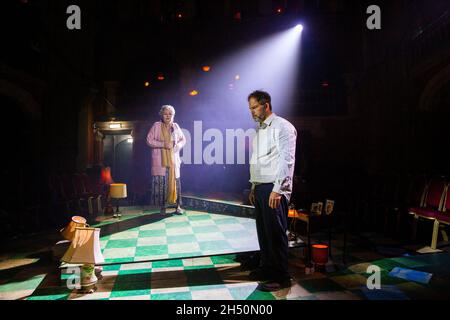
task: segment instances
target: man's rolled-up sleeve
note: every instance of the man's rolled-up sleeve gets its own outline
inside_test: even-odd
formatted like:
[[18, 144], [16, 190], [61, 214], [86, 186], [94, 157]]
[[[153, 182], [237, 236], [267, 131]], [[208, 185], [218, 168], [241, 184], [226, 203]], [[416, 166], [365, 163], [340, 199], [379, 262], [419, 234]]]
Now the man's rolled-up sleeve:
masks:
[[280, 130], [278, 140], [279, 155], [280, 157], [278, 163], [276, 178], [274, 184], [273, 190], [271, 191], [281, 194], [292, 193], [293, 178], [295, 162], [296, 143], [297, 135], [296, 129], [292, 126], [285, 126]]

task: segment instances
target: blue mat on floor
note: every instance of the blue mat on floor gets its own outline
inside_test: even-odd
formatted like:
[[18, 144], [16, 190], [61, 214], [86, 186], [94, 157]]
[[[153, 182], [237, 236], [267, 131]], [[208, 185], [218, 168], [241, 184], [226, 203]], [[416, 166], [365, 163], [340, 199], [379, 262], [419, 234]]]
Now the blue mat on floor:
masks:
[[389, 276], [394, 277], [400, 278], [406, 280], [417, 282], [425, 284], [428, 284], [433, 274], [429, 273], [415, 270], [398, 267], [395, 267], [389, 274]]

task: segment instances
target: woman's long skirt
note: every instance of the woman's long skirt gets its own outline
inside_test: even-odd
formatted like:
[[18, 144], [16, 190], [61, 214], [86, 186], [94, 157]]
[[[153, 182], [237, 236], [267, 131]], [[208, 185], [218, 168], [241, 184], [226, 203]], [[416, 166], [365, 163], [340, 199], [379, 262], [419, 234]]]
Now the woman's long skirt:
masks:
[[165, 176], [152, 176], [151, 187], [151, 195], [150, 204], [154, 206], [161, 207], [166, 207], [172, 205], [182, 205], [181, 196], [181, 183], [180, 178], [176, 178], [176, 186], [177, 198], [176, 203], [167, 203], [168, 190], [168, 186], [169, 174], [167, 169]]

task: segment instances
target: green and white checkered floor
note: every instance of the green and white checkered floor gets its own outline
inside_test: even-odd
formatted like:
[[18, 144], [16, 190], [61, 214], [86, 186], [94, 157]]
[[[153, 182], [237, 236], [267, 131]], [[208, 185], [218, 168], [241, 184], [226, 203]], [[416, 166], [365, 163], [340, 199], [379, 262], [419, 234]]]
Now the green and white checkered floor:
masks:
[[[100, 238], [107, 265], [103, 266], [102, 278], [98, 280], [96, 293], [90, 294], [80, 294], [77, 290], [68, 288], [67, 281], [71, 276], [61, 274], [50, 259], [45, 257], [45, 251], [40, 254], [26, 254], [5, 260], [0, 269], [0, 299], [55, 300], [114, 300], [118, 299], [135, 300], [265, 300], [283, 299], [294, 300], [351, 300], [356, 299], [383, 300], [434, 299], [449, 299], [450, 279], [448, 269], [450, 253], [403, 256], [388, 259], [380, 253], [360, 245], [357, 237], [349, 236], [347, 266], [341, 265], [343, 243], [339, 236], [333, 239], [332, 253], [334, 262], [329, 262], [330, 269], [324, 272], [305, 273], [305, 259], [302, 248], [290, 250], [289, 268], [293, 278], [292, 287], [270, 293], [257, 290], [258, 283], [249, 280], [247, 271], [242, 269], [238, 252], [258, 250], [254, 220], [187, 210], [185, 215], [160, 217], [152, 223]], [[389, 272], [396, 267], [400, 267], [434, 273], [429, 284], [419, 283], [389, 276]], [[367, 280], [371, 275], [367, 270], [370, 265], [377, 265], [381, 271], [381, 290], [367, 290]], [[318, 235], [322, 240], [325, 235]]]
[[202, 299], [225, 300], [246, 299], [250, 296], [256, 299], [274, 299], [273, 295], [254, 290], [259, 285], [255, 282], [248, 282], [246, 272], [240, 271], [240, 263], [235, 261], [235, 254], [191, 259], [182, 259], [154, 262], [145, 262], [113, 265], [105, 266], [102, 274], [103, 278], [98, 282], [96, 292], [92, 294], [82, 294], [61, 287], [59, 292], [37, 289], [33, 295], [27, 300], [54, 299], [67, 299], [71, 300], [86, 299], [101, 299], [114, 300], [118, 299], [135, 300], [195, 300]]
[[[387, 273], [395, 267], [400, 267], [424, 270], [442, 275], [449, 274], [444, 270], [450, 260], [450, 254], [442, 254], [374, 260], [367, 263], [368, 258], [372, 259], [380, 256], [373, 253], [361, 252], [355, 255], [365, 259], [349, 256], [353, 262], [346, 268], [325, 273], [321, 272], [306, 274], [301, 257], [291, 256], [289, 266], [291, 274], [295, 277], [291, 287], [270, 293], [257, 290], [258, 283], [248, 280], [248, 271], [242, 271], [235, 254], [218, 256], [150, 262], [129, 263], [104, 266], [103, 277], [97, 284], [97, 291], [92, 294], [81, 294], [74, 290], [69, 290], [65, 284], [66, 280], [55, 274], [49, 274], [44, 278], [31, 279], [30, 287], [40, 282], [34, 292], [25, 299], [30, 300], [331, 300], [398, 300], [421, 299], [449, 299], [448, 290], [449, 282], [435, 274], [428, 285], [402, 279], [390, 277]], [[369, 265], [376, 265], [381, 269], [381, 290], [368, 290], [367, 279], [373, 274], [366, 272]], [[27, 289], [26, 285], [22, 283], [21, 290]], [[334, 250], [336, 254], [340, 251]]]
[[196, 211], [187, 211], [182, 215], [169, 215], [161, 220], [107, 236], [101, 237], [101, 246], [106, 263], [113, 263], [134, 262], [165, 259], [203, 256], [259, 250], [256, 232], [255, 220], [247, 218], [242, 218]]

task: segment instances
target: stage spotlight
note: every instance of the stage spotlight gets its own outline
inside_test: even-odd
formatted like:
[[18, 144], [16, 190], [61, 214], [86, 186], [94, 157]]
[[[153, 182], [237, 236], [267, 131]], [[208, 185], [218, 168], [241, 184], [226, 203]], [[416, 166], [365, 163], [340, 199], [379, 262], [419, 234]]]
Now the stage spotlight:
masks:
[[192, 90], [189, 94], [191, 96], [195, 96], [199, 94], [200, 93], [196, 90]]
[[148, 81], [144, 83], [145, 87], [149, 87], [150, 83]]
[[164, 75], [160, 74], [157, 76], [157, 80], [161, 81], [165, 79]]
[[211, 66], [203, 66], [202, 69], [204, 72], [209, 72], [211, 68], [209, 67]]
[[127, 143], [131, 143], [129, 144], [133, 143], [133, 138], [128, 138], [127, 141]]
[[303, 25], [299, 24], [297, 24], [294, 29], [298, 32], [302, 32], [303, 30]]
[[[289, 106], [293, 105], [293, 99], [298, 87], [297, 82], [300, 70], [302, 33], [297, 31], [301, 27], [293, 28], [302, 21], [298, 19], [290, 23], [285, 29], [251, 43], [245, 47], [229, 55], [221, 61], [214, 61], [214, 74], [201, 80], [200, 87], [215, 91], [216, 96], [224, 96], [228, 93], [233, 93], [232, 97], [226, 96], [226, 99], [230, 98], [236, 106], [246, 100], [245, 94], [261, 88], [268, 91], [272, 97], [273, 101], [277, 101], [277, 105], [285, 106], [278, 109], [280, 113], [291, 111]], [[237, 106], [233, 111], [240, 112]], [[243, 119], [242, 124], [248, 125]], [[229, 79], [225, 84], [224, 79]]]

